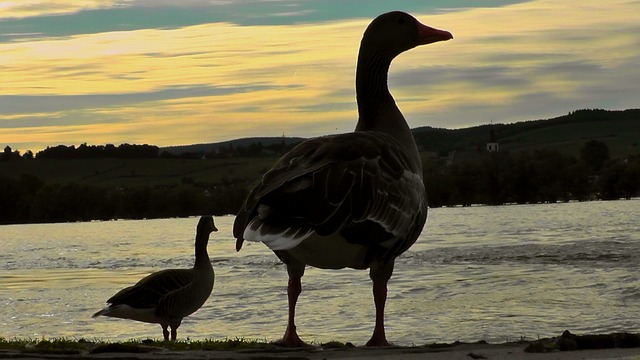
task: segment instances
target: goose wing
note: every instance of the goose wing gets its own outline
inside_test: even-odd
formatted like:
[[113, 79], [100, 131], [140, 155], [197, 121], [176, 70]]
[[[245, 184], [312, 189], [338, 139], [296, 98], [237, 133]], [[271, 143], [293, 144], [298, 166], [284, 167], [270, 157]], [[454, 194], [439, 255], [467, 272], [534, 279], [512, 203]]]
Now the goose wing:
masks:
[[273, 250], [284, 250], [292, 248], [312, 235], [327, 236], [339, 236], [348, 242], [371, 247], [381, 247], [394, 250], [395, 255], [404, 251], [414, 242], [424, 222], [419, 215], [426, 211], [426, 200], [420, 165], [409, 156], [403, 145], [390, 136], [380, 132], [356, 132], [347, 134], [317, 138], [303, 142], [282, 158], [263, 177], [261, 182], [254, 188], [241, 209], [234, 224], [234, 236], [238, 239], [236, 248], [239, 250], [244, 240], [263, 241]]
[[144, 278], [134, 285], [123, 289], [107, 300], [107, 303], [114, 304], [126, 304], [135, 308], [139, 308], [156, 307], [164, 296], [184, 288], [193, 283], [194, 279], [193, 271], [189, 269], [168, 269], [151, 274]]

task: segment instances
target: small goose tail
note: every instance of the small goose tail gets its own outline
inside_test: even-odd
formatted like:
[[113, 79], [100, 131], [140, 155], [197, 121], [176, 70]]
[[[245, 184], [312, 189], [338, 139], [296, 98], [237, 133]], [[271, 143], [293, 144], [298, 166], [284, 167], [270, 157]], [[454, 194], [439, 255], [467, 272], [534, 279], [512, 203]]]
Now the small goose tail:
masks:
[[90, 317], [95, 318], [96, 318], [105, 314], [108, 310], [108, 308], [105, 308], [95, 313]]

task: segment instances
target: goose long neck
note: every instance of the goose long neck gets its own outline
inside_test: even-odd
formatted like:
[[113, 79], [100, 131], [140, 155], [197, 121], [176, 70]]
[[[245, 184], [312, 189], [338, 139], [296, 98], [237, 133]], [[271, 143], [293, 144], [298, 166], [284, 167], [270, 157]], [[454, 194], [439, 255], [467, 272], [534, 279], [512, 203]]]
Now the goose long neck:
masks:
[[358, 58], [356, 74], [356, 91], [359, 119], [357, 126], [357, 130], [366, 130], [376, 122], [377, 114], [383, 109], [391, 107], [397, 109], [395, 102], [388, 88], [388, 71], [392, 60], [378, 52], [370, 52], [365, 49], [361, 49]]
[[391, 135], [403, 145], [419, 168], [421, 163], [419, 158], [417, 146], [410, 129], [403, 115], [397, 106], [388, 88], [388, 72], [393, 56], [378, 52], [368, 52], [361, 47], [356, 72], [356, 92], [359, 118], [355, 131], [380, 131]]
[[210, 268], [211, 264], [207, 249], [209, 234], [203, 234], [199, 233], [196, 235], [195, 248], [195, 261], [194, 268], [198, 269], [199, 268]]

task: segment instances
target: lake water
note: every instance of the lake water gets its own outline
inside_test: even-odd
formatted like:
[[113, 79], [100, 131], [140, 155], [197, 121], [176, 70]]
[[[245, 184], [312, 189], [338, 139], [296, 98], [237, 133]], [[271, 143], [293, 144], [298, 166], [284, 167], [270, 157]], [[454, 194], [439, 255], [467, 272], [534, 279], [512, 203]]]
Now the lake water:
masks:
[[[640, 199], [624, 201], [430, 209], [427, 227], [416, 244], [396, 261], [396, 269], [390, 283], [386, 314], [388, 339], [399, 345], [482, 340], [498, 342], [556, 336], [568, 329], [575, 333], [640, 332]], [[0, 338], [48, 338], [59, 337], [110, 340], [161, 338], [161, 326], [117, 319], [91, 317], [113, 293], [153, 271], [168, 268], [186, 268], [192, 266], [194, 233], [198, 218], [0, 226]], [[216, 282], [211, 297], [199, 311], [184, 320], [177, 337], [199, 339], [241, 338], [275, 340], [283, 334], [287, 314], [286, 269], [263, 244], [248, 243], [236, 254], [231, 229], [234, 217], [216, 217], [219, 232], [213, 233], [208, 248], [216, 273]], [[323, 270], [308, 268], [303, 280], [303, 292], [298, 303], [297, 326], [303, 340], [321, 342], [333, 340], [362, 344], [367, 341], [373, 328], [374, 310], [368, 271], [350, 270]]]

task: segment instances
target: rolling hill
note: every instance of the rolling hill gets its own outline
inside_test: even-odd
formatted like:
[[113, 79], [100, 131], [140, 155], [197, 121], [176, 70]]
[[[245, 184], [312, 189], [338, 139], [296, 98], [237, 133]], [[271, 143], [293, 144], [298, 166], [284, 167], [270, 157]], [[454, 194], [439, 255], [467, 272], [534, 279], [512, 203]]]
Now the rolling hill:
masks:
[[477, 152], [479, 148], [484, 151], [492, 127], [500, 146], [500, 151], [521, 151], [548, 148], [554, 148], [568, 155], [577, 156], [587, 140], [598, 140], [606, 143], [613, 158], [625, 157], [629, 155], [640, 153], [640, 108], [620, 111], [594, 110], [579, 110], [566, 115], [550, 119], [521, 122], [510, 124], [494, 124], [454, 130], [433, 128], [426, 127], [414, 129], [414, 135], [418, 144], [423, 150], [440, 154], [445, 154], [452, 151], [463, 152]]
[[[576, 157], [587, 140], [596, 139], [608, 144], [612, 158], [620, 158], [640, 153], [640, 108], [621, 111], [591, 110], [579, 110], [557, 118], [516, 123], [487, 125], [455, 130], [424, 127], [414, 129], [413, 133], [424, 156], [445, 157], [455, 150], [456, 158], [474, 156], [484, 153], [492, 126], [500, 144], [500, 151], [517, 151], [553, 148]], [[47, 183], [74, 183], [109, 187], [156, 186], [173, 186], [192, 183], [220, 184], [239, 183], [250, 184], [269, 168], [276, 159], [275, 155], [266, 154], [259, 157], [231, 157], [208, 159], [118, 159], [104, 158], [71, 160], [53, 159], [42, 159], [0, 162], [0, 175], [17, 178], [25, 174], [35, 176]], [[159, 149], [176, 154], [184, 152], [206, 153], [231, 144], [235, 147], [248, 146], [259, 141], [265, 146], [283, 141], [283, 137], [240, 139], [218, 143], [168, 147]], [[287, 145], [304, 140], [301, 138], [284, 138]]]
[[[623, 157], [640, 152], [640, 109], [613, 111], [597, 109], [593, 110], [578, 110], [566, 115], [544, 120], [536, 120], [506, 124], [485, 125], [460, 129], [450, 129], [426, 127], [415, 128], [412, 131], [421, 150], [442, 155], [452, 151], [463, 152], [474, 152], [485, 149], [492, 127], [496, 135], [501, 151], [521, 151], [545, 148], [555, 148], [568, 155], [578, 156], [580, 150], [586, 141], [594, 139], [604, 142], [609, 146], [613, 158]], [[175, 154], [186, 152], [206, 153], [229, 145], [245, 147], [258, 142], [265, 146], [282, 142], [283, 137], [255, 137], [238, 139], [217, 143], [164, 147], [160, 150]], [[299, 142], [305, 139], [298, 137], [283, 138], [287, 144]]]

